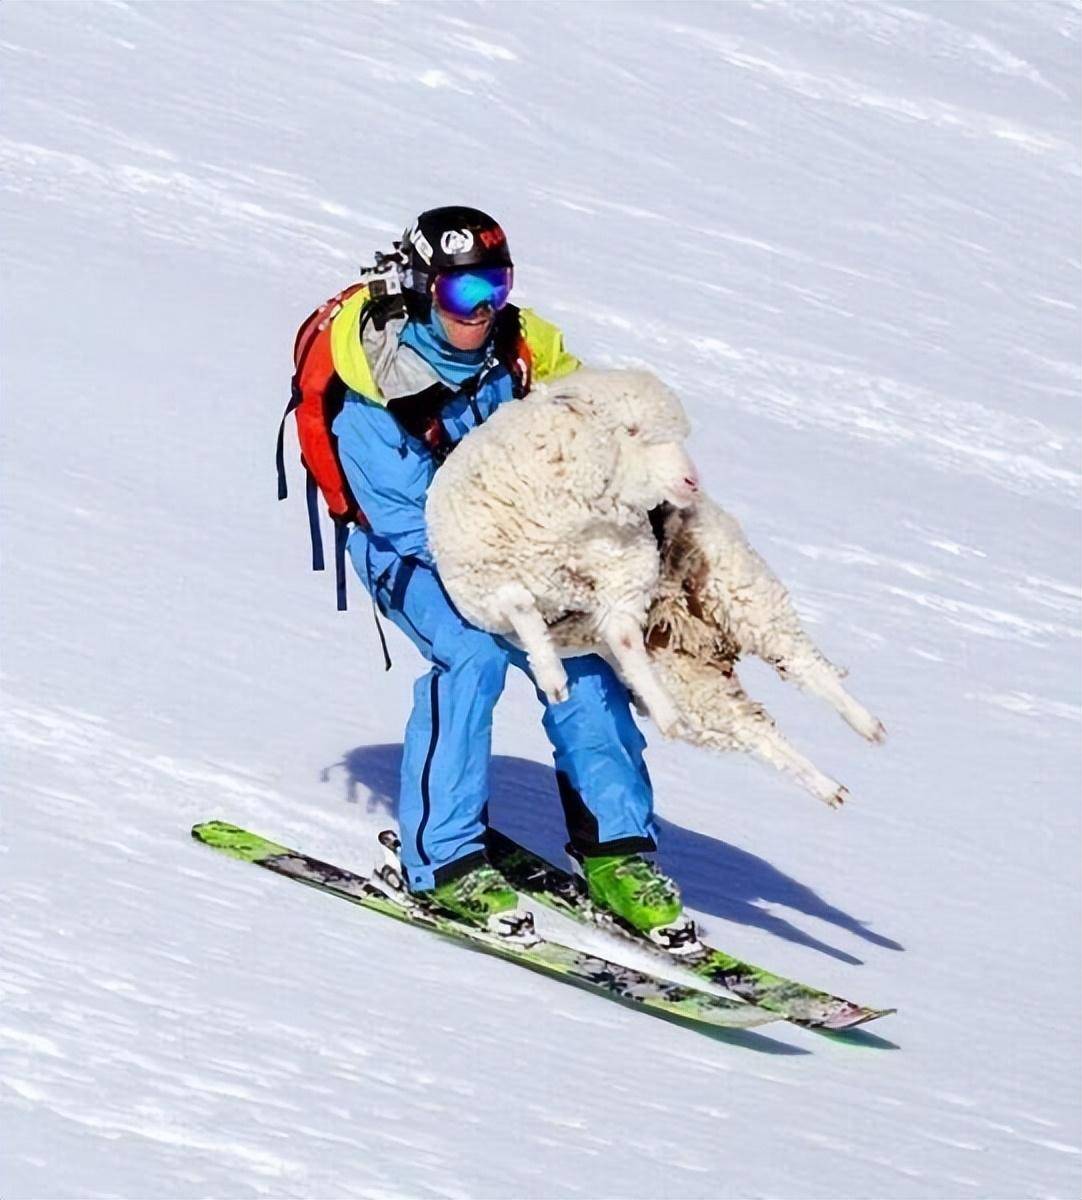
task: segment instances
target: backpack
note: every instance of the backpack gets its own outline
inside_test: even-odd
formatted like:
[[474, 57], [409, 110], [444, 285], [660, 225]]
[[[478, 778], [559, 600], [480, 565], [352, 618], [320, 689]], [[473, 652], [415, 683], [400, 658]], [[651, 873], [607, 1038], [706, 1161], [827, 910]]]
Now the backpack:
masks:
[[[276, 455], [279, 501], [288, 497], [284, 457], [285, 424], [290, 413], [295, 413], [301, 461], [306, 473], [306, 495], [312, 546], [312, 570], [325, 570], [318, 501], [321, 494], [333, 522], [337, 602], [339, 612], [347, 609], [345, 551], [351, 523], [370, 529], [369, 523], [352, 493], [337, 454], [337, 440], [331, 428], [344, 402], [346, 386], [335, 367], [332, 351], [332, 324], [347, 302], [362, 289], [368, 289], [370, 297], [362, 302], [361, 324], [376, 321], [377, 328], [392, 317], [405, 315], [405, 302], [384, 275], [376, 274], [349, 286], [319, 306], [302, 322], [295, 339], [291, 394], [278, 431]], [[424, 442], [440, 462], [450, 448], [442, 443], [438, 414], [450, 399], [470, 389], [470, 384], [458, 390], [437, 383], [414, 396], [396, 398], [385, 405], [407, 431]], [[507, 366], [512, 375], [514, 395], [521, 398], [529, 389], [533, 354], [520, 327], [519, 309], [509, 303], [498, 314], [494, 347], [497, 360]], [[475, 388], [481, 376], [471, 382]]]

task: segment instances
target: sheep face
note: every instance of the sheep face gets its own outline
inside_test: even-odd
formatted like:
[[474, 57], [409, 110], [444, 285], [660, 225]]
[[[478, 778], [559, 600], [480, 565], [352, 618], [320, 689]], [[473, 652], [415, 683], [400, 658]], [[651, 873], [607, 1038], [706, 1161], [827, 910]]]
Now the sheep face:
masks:
[[671, 441], [651, 442], [638, 436], [633, 428], [618, 434], [619, 453], [618, 490], [624, 502], [647, 511], [665, 502], [678, 509], [687, 508], [695, 501], [699, 486], [697, 469], [681, 442]]
[[678, 398], [653, 375], [644, 371], [620, 372], [622, 380], [617, 402], [612, 405], [611, 413], [617, 423], [615, 431], [624, 467], [624, 498], [650, 509], [665, 501], [680, 510], [692, 504], [698, 490], [698, 471], [683, 445], [690, 431], [688, 419]]
[[582, 369], [551, 386], [554, 397], [576, 409], [586, 409], [599, 427], [606, 431], [617, 454], [618, 462], [614, 484], [622, 502], [645, 511], [665, 502], [682, 509], [692, 504], [698, 491], [698, 471], [682, 445], [690, 431], [688, 419], [678, 398], [651, 373], [641, 370], [605, 371]]

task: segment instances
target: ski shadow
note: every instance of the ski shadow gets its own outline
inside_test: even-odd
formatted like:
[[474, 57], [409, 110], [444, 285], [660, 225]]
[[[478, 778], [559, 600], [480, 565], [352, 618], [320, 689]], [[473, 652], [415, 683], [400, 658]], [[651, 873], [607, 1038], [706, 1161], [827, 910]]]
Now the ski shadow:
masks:
[[[771, 863], [734, 845], [659, 817], [659, 857], [666, 871], [679, 881], [687, 906], [709, 915], [753, 928], [816, 950], [848, 964], [858, 965], [864, 960], [818, 939], [765, 906], [780, 906], [826, 923], [879, 947], [902, 951], [902, 945], [869, 929], [866, 924], [823, 899], [812, 889], [775, 868]], [[518, 757], [497, 755], [492, 758], [490, 820], [502, 830], [558, 864], [563, 864], [566, 835], [552, 767]], [[395, 815], [402, 748], [398, 743], [353, 748], [342, 760], [322, 772], [327, 781], [338, 768], [345, 771], [347, 803], [365, 803], [368, 811]]]

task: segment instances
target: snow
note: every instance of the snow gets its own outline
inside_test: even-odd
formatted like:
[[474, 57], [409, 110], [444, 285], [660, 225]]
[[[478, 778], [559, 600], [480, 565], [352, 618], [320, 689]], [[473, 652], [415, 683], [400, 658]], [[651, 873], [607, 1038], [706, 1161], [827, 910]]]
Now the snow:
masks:
[[[0, 199], [3, 228], [3, 970], [0, 974], [0, 1193], [8, 1200], [83, 1198], [626, 1196], [1070, 1200], [1082, 1185], [1080, 1034], [1080, 413], [1082, 9], [1078, 3], [393, 4], [132, 4], [5, 4]], [[188, 838], [191, 823], [218, 816], [325, 858], [365, 866], [389, 814], [416, 656], [392, 629], [389, 675], [358, 586], [348, 615], [335, 613], [331, 579], [309, 573], [303, 501], [274, 504], [272, 448], [296, 325], [423, 206], [463, 200], [497, 213], [510, 233], [520, 298], [563, 323], [570, 345], [598, 365], [647, 365], [680, 391], [695, 424], [692, 446], [707, 482], [793, 591], [816, 638], [892, 734], [885, 748], [865, 747], [830, 712], [749, 664], [742, 675], [795, 742], [852, 789], [853, 803], [833, 814], [761, 766], [654, 741], [650, 756], [665, 837], [662, 855], [714, 941], [757, 962], [899, 1013], [847, 1042], [780, 1025], [726, 1039], [695, 1034], [433, 939], [213, 854]], [[493, 815], [544, 851], [560, 851], [560, 820], [532, 690], [517, 677], [498, 711]]]

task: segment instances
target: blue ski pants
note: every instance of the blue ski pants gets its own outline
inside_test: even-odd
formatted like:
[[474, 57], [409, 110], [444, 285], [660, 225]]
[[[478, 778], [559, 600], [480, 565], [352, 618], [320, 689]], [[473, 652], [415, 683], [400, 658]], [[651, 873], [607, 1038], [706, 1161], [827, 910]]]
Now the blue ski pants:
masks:
[[[411, 890], [429, 890], [484, 860], [493, 711], [503, 691], [509, 662], [529, 673], [525, 654], [497, 637], [471, 626], [456, 611], [433, 570], [417, 559], [374, 551], [364, 531], [355, 531], [348, 543], [354, 566], [382, 612], [410, 638], [433, 667], [415, 683], [413, 708], [404, 737], [399, 814], [403, 864]], [[652, 789], [642, 753], [646, 743], [631, 714], [629, 694], [610, 666], [596, 655], [564, 660], [570, 684], [569, 699], [559, 704], [544, 703], [542, 723], [553, 748], [557, 782], [572, 845], [583, 854], [644, 852], [656, 849]]]

